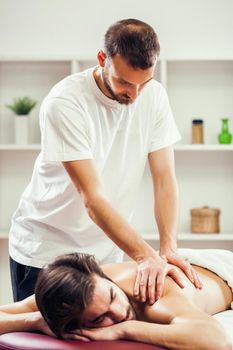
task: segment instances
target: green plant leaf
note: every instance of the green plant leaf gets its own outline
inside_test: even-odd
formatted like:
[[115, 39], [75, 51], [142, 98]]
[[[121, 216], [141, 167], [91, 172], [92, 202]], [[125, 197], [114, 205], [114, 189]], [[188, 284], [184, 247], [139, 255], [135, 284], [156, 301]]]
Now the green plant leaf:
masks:
[[10, 105], [6, 105], [6, 107], [13, 111], [16, 115], [28, 115], [32, 109], [36, 106], [37, 102], [38, 101], [33, 100], [30, 98], [26, 96], [25, 97], [14, 99], [14, 102]]

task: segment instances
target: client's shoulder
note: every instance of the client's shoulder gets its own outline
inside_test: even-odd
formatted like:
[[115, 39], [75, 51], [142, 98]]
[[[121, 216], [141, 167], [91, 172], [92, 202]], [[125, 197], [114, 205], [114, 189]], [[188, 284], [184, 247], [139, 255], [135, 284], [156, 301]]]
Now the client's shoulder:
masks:
[[123, 289], [126, 294], [130, 296], [133, 295], [133, 287], [135, 282], [137, 271], [137, 266], [136, 262], [132, 261], [128, 261], [126, 262], [111, 264], [106, 264], [101, 266], [102, 269], [105, 274], [122, 289]]

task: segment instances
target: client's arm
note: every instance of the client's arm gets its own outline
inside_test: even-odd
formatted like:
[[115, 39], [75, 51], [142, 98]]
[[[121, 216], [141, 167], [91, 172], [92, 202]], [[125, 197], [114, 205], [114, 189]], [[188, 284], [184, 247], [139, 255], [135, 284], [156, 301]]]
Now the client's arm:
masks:
[[[127, 339], [139, 341], [162, 346], [176, 350], [188, 349], [217, 350], [227, 350], [231, 349], [231, 344], [220, 324], [215, 320], [198, 308], [184, 296], [180, 293], [169, 295], [159, 301], [160, 305], [158, 307], [162, 310], [161, 319], [165, 321], [167, 317], [170, 318], [169, 324], [159, 324], [136, 321], [128, 321], [124, 328], [123, 337]], [[153, 317], [152, 312], [152, 310], [150, 317]]]
[[[148, 343], [164, 347], [175, 350], [221, 350], [231, 350], [231, 345], [224, 331], [218, 322], [200, 310], [181, 293], [168, 293], [165, 297], [160, 299], [153, 307], [148, 306], [145, 310], [151, 322], [147, 322], [134, 320], [119, 323], [109, 327], [101, 328], [97, 328], [90, 330], [84, 329], [78, 334], [94, 340], [107, 339], [105, 340], [125, 339]], [[151, 323], [153, 318], [153, 312], [155, 315], [155, 319], [160, 320], [160, 324], [156, 323]], [[163, 322], [169, 324], [161, 324]]]
[[19, 302], [14, 303], [0, 306], [0, 334], [11, 332], [20, 331], [41, 331], [47, 334], [53, 335], [52, 334], [37, 308], [34, 295], [33, 295]]

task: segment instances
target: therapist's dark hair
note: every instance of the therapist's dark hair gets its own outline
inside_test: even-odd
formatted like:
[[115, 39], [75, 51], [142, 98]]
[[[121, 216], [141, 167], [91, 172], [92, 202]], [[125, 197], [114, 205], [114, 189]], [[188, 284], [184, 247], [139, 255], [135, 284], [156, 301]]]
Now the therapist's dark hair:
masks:
[[136, 69], [147, 69], [153, 66], [160, 52], [160, 47], [157, 35], [152, 27], [146, 23], [136, 19], [125, 19], [117, 22], [110, 26], [105, 35], [104, 48], [107, 57], [113, 57], [118, 54], [126, 60], [129, 65]]
[[94, 276], [97, 275], [103, 278], [108, 278], [103, 272], [92, 255], [76, 253], [61, 255], [53, 262], [40, 271], [35, 288], [35, 293], [36, 303], [39, 310], [50, 328], [57, 337], [63, 338], [64, 333], [81, 327], [81, 317], [84, 310], [87, 305], [92, 302], [94, 287], [95, 289], [95, 281]]

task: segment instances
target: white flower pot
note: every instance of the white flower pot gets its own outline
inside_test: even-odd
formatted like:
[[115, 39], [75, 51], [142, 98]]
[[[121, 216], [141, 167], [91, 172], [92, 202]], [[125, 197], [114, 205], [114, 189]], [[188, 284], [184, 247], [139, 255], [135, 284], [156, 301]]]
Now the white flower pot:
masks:
[[28, 142], [28, 136], [29, 132], [28, 131], [28, 127], [29, 119], [27, 115], [19, 115], [21, 116], [16, 115], [14, 120], [15, 134], [15, 144], [20, 144], [20, 145], [29, 143]]

